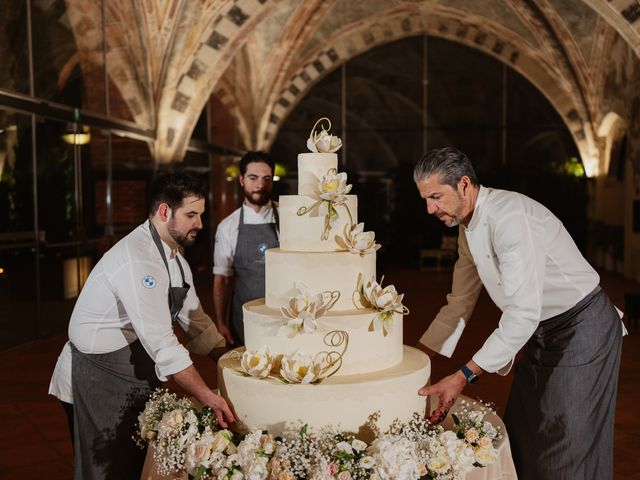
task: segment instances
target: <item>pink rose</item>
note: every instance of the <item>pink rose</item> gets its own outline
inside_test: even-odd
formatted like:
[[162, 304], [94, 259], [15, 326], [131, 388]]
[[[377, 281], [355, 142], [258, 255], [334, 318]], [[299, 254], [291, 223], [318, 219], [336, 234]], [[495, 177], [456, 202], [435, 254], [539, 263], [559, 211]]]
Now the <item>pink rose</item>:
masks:
[[330, 463], [327, 467], [327, 471], [328, 475], [333, 476], [337, 473], [338, 473], [339, 469], [338, 465], [334, 463]]

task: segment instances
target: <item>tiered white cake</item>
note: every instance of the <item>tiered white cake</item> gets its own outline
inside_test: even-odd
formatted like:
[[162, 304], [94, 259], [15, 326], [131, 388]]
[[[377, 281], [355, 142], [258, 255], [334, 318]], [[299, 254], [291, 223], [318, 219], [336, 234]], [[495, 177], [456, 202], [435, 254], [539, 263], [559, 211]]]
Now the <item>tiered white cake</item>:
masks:
[[[426, 400], [416, 393], [428, 380], [430, 373], [429, 357], [419, 350], [403, 345], [402, 314], [391, 312], [382, 328], [374, 320], [381, 310], [365, 308], [358, 302], [358, 281], [376, 279], [376, 254], [374, 248], [367, 253], [348, 251], [339, 238], [357, 224], [357, 196], [350, 195], [333, 205], [339, 217], [326, 224], [326, 203], [318, 200], [318, 185], [324, 175], [337, 171], [337, 155], [333, 153], [305, 153], [298, 156], [298, 195], [280, 196], [280, 248], [266, 251], [266, 298], [249, 302], [243, 306], [246, 353], [241, 349], [226, 354], [219, 362], [218, 382], [222, 394], [229, 402], [236, 415], [240, 430], [262, 429], [277, 435], [288, 429], [306, 424], [312, 427], [335, 426], [345, 431], [358, 432], [374, 412], [380, 414], [377, 423], [383, 430], [395, 419], [408, 420], [414, 412], [424, 413]], [[298, 321], [298, 330], [285, 328], [292, 318], [291, 307], [301, 305], [292, 300], [300, 291], [297, 286], [308, 292], [321, 292], [331, 309], [313, 320]], [[288, 363], [297, 372], [279, 376], [279, 365], [295, 352], [304, 352], [324, 367], [320, 383], [310, 384], [290, 383], [292, 375], [308, 379], [307, 365]], [[263, 379], [252, 375], [265, 375], [265, 357], [274, 363], [266, 368], [276, 374]]]

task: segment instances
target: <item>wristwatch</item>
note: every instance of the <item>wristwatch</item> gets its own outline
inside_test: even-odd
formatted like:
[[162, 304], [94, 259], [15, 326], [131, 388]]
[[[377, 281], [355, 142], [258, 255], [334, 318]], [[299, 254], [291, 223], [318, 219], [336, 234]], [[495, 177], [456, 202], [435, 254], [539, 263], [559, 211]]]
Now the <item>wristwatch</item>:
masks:
[[477, 375], [469, 368], [464, 364], [459, 367], [459, 369], [464, 375], [466, 379], [466, 383], [468, 384], [472, 384], [476, 382], [479, 378], [479, 376]]

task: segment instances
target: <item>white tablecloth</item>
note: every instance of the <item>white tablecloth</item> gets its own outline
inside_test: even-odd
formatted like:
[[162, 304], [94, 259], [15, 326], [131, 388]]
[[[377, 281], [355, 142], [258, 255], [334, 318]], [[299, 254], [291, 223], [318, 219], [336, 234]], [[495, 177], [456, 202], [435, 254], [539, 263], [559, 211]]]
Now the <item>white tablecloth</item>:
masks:
[[[511, 453], [509, 441], [504, 424], [499, 416], [495, 415], [489, 415], [485, 418], [495, 426], [499, 427], [502, 434], [502, 438], [498, 442], [496, 446], [498, 453], [498, 458], [496, 463], [482, 468], [474, 468], [465, 476], [465, 480], [517, 480], [516, 472]], [[155, 465], [152, 454], [152, 448], [149, 447], [142, 475], [140, 480], [184, 480], [188, 476], [176, 477], [163, 477], [156, 472]], [[454, 413], [459, 407], [460, 402], [463, 400], [473, 404], [473, 400], [462, 395], [457, 401], [452, 410]], [[442, 425], [447, 429], [452, 429], [453, 425], [453, 421], [450, 414]]]

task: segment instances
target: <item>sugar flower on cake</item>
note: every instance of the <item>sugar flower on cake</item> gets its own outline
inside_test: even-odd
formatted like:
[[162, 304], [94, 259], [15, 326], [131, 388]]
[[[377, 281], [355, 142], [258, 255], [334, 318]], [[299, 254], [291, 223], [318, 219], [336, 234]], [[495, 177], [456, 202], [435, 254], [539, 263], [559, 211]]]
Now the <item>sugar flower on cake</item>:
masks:
[[346, 195], [351, 191], [352, 185], [347, 183], [347, 174], [343, 172], [338, 173], [336, 169], [330, 169], [327, 173], [322, 176], [318, 183], [316, 192], [317, 198], [325, 201], [330, 202], [334, 205], [343, 205], [347, 199]]
[[322, 379], [326, 366], [322, 362], [318, 362], [312, 357], [302, 351], [297, 351], [292, 354], [287, 356], [283, 356], [281, 362], [280, 374], [284, 381], [288, 383], [301, 384], [307, 384], [316, 383]]
[[293, 290], [294, 295], [289, 300], [286, 306], [280, 308], [284, 317], [288, 319], [287, 324], [281, 327], [278, 333], [281, 336], [293, 337], [299, 333], [313, 333], [317, 328], [317, 320], [323, 316], [334, 306], [340, 295], [340, 291], [326, 291], [318, 293], [312, 293], [304, 284], [296, 284]]
[[268, 377], [273, 369], [275, 361], [275, 357], [270, 354], [269, 349], [264, 345], [259, 351], [244, 351], [240, 360], [240, 367], [243, 373], [253, 377], [262, 378]]
[[355, 303], [357, 307], [374, 309], [378, 312], [375, 316], [370, 326], [370, 330], [374, 331], [378, 331], [382, 330], [384, 336], [388, 335], [388, 331], [393, 324], [394, 314], [408, 315], [409, 309], [402, 304], [403, 294], [398, 293], [393, 285], [389, 285], [383, 288], [381, 285], [383, 278], [379, 284], [374, 278], [366, 282], [360, 275], [356, 292], [359, 304]]
[[372, 231], [364, 231], [364, 223], [360, 223], [356, 225], [345, 225], [343, 232], [343, 236], [336, 235], [335, 240], [340, 247], [345, 249], [354, 254], [362, 255], [373, 253], [380, 248], [379, 244], [375, 243], [375, 233]]
[[[340, 138], [329, 133], [331, 127], [331, 123], [329, 119], [324, 116], [315, 123], [311, 131], [310, 136], [307, 142], [307, 147], [311, 152], [320, 153], [334, 153], [342, 146], [342, 142]], [[320, 132], [316, 132], [316, 127], [320, 124], [321, 128]], [[326, 129], [322, 124], [324, 120], [328, 125]]]

